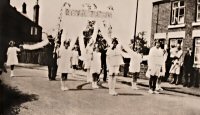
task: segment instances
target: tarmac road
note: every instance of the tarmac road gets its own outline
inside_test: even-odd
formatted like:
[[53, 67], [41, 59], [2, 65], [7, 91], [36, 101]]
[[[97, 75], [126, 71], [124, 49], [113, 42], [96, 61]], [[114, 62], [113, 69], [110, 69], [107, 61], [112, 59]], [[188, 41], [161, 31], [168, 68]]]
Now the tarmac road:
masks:
[[17, 67], [15, 73], [17, 77], [9, 78], [9, 71], [7, 74], [3, 74], [2, 78], [1, 78], [4, 83], [21, 91], [23, 94], [36, 96], [36, 98], [32, 100], [25, 101], [19, 105], [19, 115], [200, 115], [200, 98], [194, 96], [167, 91], [164, 91], [159, 94], [151, 94], [147, 93], [148, 89], [145, 87], [139, 87], [139, 90], [132, 90], [129, 86], [118, 81], [117, 84], [117, 92], [120, 94], [117, 96], [112, 96], [108, 94], [107, 83], [101, 83], [100, 89], [95, 89], [94, 91], [91, 87], [91, 84], [86, 83], [86, 76], [77, 75], [74, 77], [69, 77], [67, 84], [70, 89], [69, 91], [61, 91], [59, 78], [57, 78], [57, 81], [48, 81], [47, 75], [47, 71], [43, 70], [33, 69], [35, 68], [30, 69], [21, 67]]

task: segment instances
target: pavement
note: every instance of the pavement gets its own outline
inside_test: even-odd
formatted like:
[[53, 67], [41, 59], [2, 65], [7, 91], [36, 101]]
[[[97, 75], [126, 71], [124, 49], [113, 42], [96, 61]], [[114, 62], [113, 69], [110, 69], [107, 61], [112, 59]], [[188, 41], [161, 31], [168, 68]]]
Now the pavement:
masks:
[[[181, 86], [183, 85], [178, 85], [170, 84], [167, 82], [163, 82], [161, 85], [161, 86], [164, 90], [173, 92], [186, 94], [194, 96], [200, 97], [200, 88], [190, 87], [191, 88], [185, 87]], [[32, 69], [43, 70], [47, 71], [47, 66], [42, 66], [38, 64], [30, 64], [20, 63], [20, 64], [16, 66], [21, 67]], [[118, 82], [122, 82], [120, 83], [125, 84], [131, 86], [131, 80], [133, 80], [129, 77], [124, 77], [119, 75], [117, 78]], [[148, 79], [138, 79], [138, 85], [141, 86], [145, 87], [149, 87], [148, 83], [149, 83]], [[86, 76], [86, 72], [79, 70], [77, 72], [76, 70], [76, 74], [84, 77]]]

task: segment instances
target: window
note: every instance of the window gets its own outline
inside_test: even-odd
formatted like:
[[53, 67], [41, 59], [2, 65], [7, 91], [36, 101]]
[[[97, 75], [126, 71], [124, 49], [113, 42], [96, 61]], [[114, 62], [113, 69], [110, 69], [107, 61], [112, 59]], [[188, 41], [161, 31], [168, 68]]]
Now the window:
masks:
[[37, 35], [38, 31], [37, 27], [31, 27], [31, 35]]
[[197, 0], [197, 17], [196, 15], [197, 19], [195, 20], [200, 21], [200, 0]]
[[195, 46], [194, 59], [194, 63], [198, 65], [200, 65], [200, 38], [196, 38], [195, 41]]
[[175, 25], [178, 24], [183, 24], [184, 23], [185, 9], [185, 5], [184, 1], [174, 1], [176, 2], [172, 2], [172, 11], [171, 24]]

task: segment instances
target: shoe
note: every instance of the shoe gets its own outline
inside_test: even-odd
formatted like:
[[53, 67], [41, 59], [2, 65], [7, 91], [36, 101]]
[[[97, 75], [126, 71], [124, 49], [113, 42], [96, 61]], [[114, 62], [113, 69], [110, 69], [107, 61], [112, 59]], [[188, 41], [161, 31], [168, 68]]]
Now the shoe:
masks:
[[157, 91], [153, 91], [153, 94], [159, 94], [159, 92]]
[[119, 94], [117, 92], [113, 91], [109, 92], [109, 94], [113, 96], [117, 96]]
[[68, 88], [63, 86], [64, 87], [61, 87], [62, 92], [63, 91], [70, 90]]
[[153, 92], [150, 88], [148, 92], [148, 93], [153, 94]]
[[135, 86], [130, 87], [134, 90], [137, 90], [140, 89], [136, 86]]

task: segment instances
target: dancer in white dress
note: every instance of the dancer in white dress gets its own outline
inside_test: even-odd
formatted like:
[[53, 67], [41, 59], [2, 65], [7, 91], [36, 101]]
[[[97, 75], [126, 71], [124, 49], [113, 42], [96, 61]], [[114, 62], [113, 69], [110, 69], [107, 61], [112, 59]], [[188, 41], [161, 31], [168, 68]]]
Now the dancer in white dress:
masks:
[[21, 51], [20, 50], [19, 48], [15, 47], [15, 42], [14, 41], [10, 41], [9, 44], [10, 46], [7, 51], [7, 65], [11, 67], [11, 72], [10, 77], [14, 77], [14, 66], [18, 64], [17, 52]]
[[160, 43], [157, 41], [155, 41], [155, 46], [150, 49], [148, 63], [148, 68], [150, 72], [149, 86], [150, 90], [149, 88], [149, 93], [153, 94], [151, 93], [159, 94], [157, 93], [160, 93], [155, 90], [156, 88], [156, 86], [157, 78], [161, 75], [162, 71], [163, 64], [164, 60], [163, 50], [160, 47]]
[[97, 84], [98, 78], [99, 80], [99, 76], [101, 69], [101, 53], [99, 51], [98, 47], [96, 47], [98, 46], [94, 47], [94, 52], [92, 54], [92, 58], [90, 71], [92, 75], [93, 79], [92, 86], [92, 88], [99, 88]]
[[92, 55], [94, 44], [94, 43], [92, 40], [90, 43], [86, 48], [86, 56], [84, 57], [86, 57], [84, 62], [85, 66], [84, 67], [87, 71], [87, 77], [86, 80], [87, 78], [87, 83], [93, 82], [92, 81], [92, 75], [90, 74], [91, 72], [90, 71], [91, 61]]
[[64, 90], [68, 90], [68, 87], [65, 86], [65, 83], [67, 79], [68, 75], [69, 74], [70, 74], [72, 70], [71, 69], [71, 60], [72, 56], [71, 52], [72, 53], [70, 49], [69, 50], [70, 42], [71, 41], [64, 41], [64, 49], [63, 47], [59, 49], [58, 56], [60, 59], [59, 58], [58, 70], [61, 74], [60, 73], [61, 81], [61, 90], [66, 91]]
[[109, 49], [108, 48], [107, 55], [107, 60], [109, 72], [109, 94], [110, 94], [114, 96], [118, 95], [117, 94], [116, 90], [115, 92], [116, 76], [119, 72], [119, 67], [122, 63], [123, 64], [122, 56], [122, 52], [120, 48], [117, 46], [119, 46], [118, 43], [117, 38], [113, 38], [112, 42], [113, 46]]
[[76, 73], [76, 69], [77, 71], [79, 57], [78, 51], [78, 47], [76, 44], [72, 50], [72, 66], [73, 70], [72, 75], [73, 77]]
[[129, 53], [130, 57], [131, 55], [131, 60], [130, 64], [129, 71], [133, 76], [132, 89], [138, 89], [137, 84], [137, 78], [139, 77], [140, 71], [140, 65], [142, 61], [142, 56], [139, 52], [139, 48], [135, 48], [134, 51], [130, 52]]

